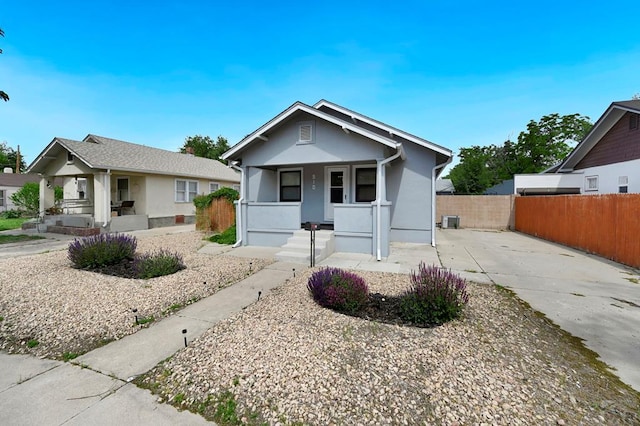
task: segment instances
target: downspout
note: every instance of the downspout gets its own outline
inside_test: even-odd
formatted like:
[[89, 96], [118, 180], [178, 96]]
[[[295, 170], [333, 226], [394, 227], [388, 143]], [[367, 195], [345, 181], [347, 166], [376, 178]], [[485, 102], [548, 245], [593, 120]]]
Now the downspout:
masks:
[[242, 204], [244, 200], [245, 194], [245, 172], [244, 168], [238, 167], [234, 161], [229, 161], [228, 166], [240, 172], [241, 174], [240, 197], [238, 201], [237, 222], [236, 224], [239, 236], [238, 241], [231, 247], [235, 248], [239, 247], [242, 243], [243, 228], [242, 227]]
[[[376, 186], [377, 191], [376, 198], [376, 212], [377, 210], [376, 219], [376, 257], [377, 261], [381, 261], [382, 258], [381, 253], [381, 209], [382, 187], [383, 182], [386, 188], [386, 174], [385, 176], [384, 183], [382, 178], [383, 166], [396, 159], [401, 156], [404, 158], [404, 151], [401, 143], [398, 143], [396, 147], [397, 152], [392, 156], [379, 161], [377, 165], [377, 175], [378, 183]], [[385, 192], [385, 202], [386, 200], [386, 190]]]
[[431, 225], [432, 226], [431, 231], [432, 235], [431, 242], [432, 247], [436, 247], [435, 231], [436, 231], [436, 195], [436, 170], [443, 168], [450, 164], [454, 160], [452, 155], [445, 163], [438, 165], [434, 166], [432, 170], [432, 189], [431, 193], [432, 197], [431, 208], [432, 212], [431, 213], [432, 218]]

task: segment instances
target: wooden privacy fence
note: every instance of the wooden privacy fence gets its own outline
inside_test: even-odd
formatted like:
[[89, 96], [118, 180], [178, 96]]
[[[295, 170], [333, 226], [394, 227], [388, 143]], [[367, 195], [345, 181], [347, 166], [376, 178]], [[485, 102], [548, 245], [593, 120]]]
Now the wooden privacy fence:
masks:
[[611, 194], [605, 195], [529, 196], [515, 198], [515, 229], [521, 232], [576, 248], [605, 257], [609, 259], [635, 267], [640, 267], [640, 194]]
[[221, 197], [212, 200], [210, 205], [208, 207], [201, 209], [197, 209], [196, 216], [196, 229], [202, 231], [222, 232], [235, 224], [235, 207], [228, 199]]

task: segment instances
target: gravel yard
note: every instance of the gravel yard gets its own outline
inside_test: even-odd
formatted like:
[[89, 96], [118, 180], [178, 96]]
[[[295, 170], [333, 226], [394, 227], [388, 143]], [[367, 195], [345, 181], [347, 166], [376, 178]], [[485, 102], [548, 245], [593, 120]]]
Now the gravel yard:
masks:
[[0, 349], [15, 353], [28, 353], [43, 357], [61, 359], [64, 353], [80, 354], [110, 341], [136, 332], [141, 326], [136, 326], [132, 309], [136, 309], [140, 319], [152, 317], [158, 320], [183, 306], [213, 293], [246, 277], [250, 267], [255, 272], [271, 262], [266, 260], [197, 254], [197, 249], [204, 244], [201, 232], [186, 233], [138, 238], [138, 253], [164, 248], [179, 252], [188, 268], [175, 274], [146, 280], [120, 278], [71, 268], [66, 250], [0, 260]]
[[[225, 393], [237, 402], [236, 413], [243, 423], [256, 424], [447, 424], [640, 424], [640, 405], [638, 395], [601, 370], [591, 353], [509, 294], [492, 286], [469, 284], [470, 301], [462, 319], [431, 329], [407, 327], [378, 323], [339, 314], [316, 305], [306, 291], [307, 271], [235, 316], [218, 324], [173, 357], [150, 372], [138, 382], [160, 394], [162, 400], [200, 411], [210, 418], [216, 407], [215, 400]], [[408, 283], [408, 276], [367, 272], [356, 272], [366, 279], [372, 292], [399, 294]]]

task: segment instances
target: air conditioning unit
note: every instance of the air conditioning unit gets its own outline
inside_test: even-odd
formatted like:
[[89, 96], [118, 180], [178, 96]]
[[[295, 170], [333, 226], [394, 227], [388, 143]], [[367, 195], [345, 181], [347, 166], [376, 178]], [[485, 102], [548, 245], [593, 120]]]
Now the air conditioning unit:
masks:
[[443, 229], [453, 228], [457, 230], [460, 226], [460, 220], [459, 216], [450, 215], [444, 216], [443, 214], [442, 218], [441, 225]]

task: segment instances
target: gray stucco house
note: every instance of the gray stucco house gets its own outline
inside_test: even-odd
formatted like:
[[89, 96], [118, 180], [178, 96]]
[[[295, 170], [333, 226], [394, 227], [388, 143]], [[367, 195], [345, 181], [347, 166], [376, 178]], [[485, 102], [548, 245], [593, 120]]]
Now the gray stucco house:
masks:
[[341, 252], [370, 253], [379, 259], [388, 256], [390, 242], [435, 243], [435, 185], [437, 177], [452, 158], [451, 150], [322, 99], [312, 107], [298, 101], [247, 136], [222, 156], [232, 167], [241, 172], [241, 196], [236, 211], [237, 245], [284, 246], [297, 234], [305, 222], [318, 223], [331, 234], [332, 249]]

